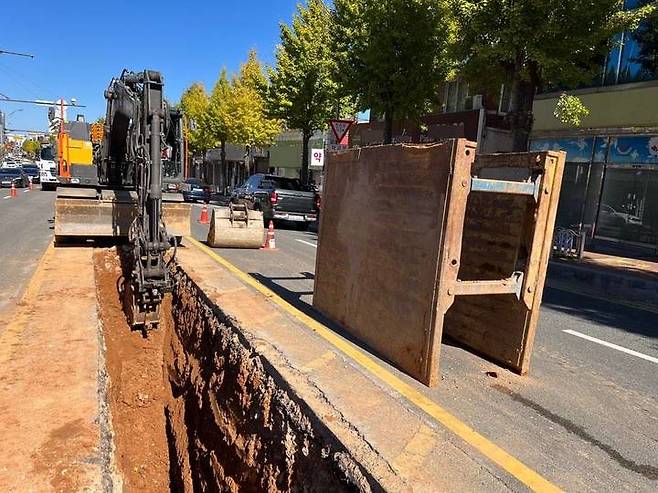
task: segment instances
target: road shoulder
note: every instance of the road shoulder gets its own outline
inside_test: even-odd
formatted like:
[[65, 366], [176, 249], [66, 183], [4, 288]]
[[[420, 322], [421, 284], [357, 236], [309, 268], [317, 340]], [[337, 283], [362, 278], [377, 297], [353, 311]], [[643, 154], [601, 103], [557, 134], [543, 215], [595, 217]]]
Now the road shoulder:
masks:
[[0, 434], [3, 438], [3, 452], [0, 456], [0, 491], [25, 491], [27, 485], [33, 491], [100, 491], [107, 484], [104, 475], [106, 451], [101, 442], [101, 420], [98, 394], [99, 344], [94, 277], [91, 259], [92, 249], [76, 248], [54, 248], [51, 244], [46, 251], [17, 307], [0, 314], [0, 324], [6, 327], [0, 335]]

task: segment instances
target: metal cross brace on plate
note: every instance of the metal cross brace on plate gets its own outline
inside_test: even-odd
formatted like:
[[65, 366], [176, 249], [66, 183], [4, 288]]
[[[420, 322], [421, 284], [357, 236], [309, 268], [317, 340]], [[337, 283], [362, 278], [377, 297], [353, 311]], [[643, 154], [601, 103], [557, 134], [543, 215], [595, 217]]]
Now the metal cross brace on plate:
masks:
[[475, 176], [471, 181], [471, 191], [476, 192], [495, 193], [517, 195], [525, 195], [534, 197], [535, 201], [537, 200], [541, 181], [539, 176], [533, 181], [513, 181], [477, 178]]

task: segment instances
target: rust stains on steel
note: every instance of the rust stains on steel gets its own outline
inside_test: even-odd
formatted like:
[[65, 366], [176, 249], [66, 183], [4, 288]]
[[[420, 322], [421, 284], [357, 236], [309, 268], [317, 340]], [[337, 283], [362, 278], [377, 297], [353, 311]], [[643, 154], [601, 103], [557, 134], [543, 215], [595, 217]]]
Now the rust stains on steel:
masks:
[[[314, 306], [405, 371], [430, 387], [438, 383], [440, 346], [443, 332], [490, 358], [522, 374], [527, 373], [547, 265], [564, 161], [564, 153], [522, 153], [475, 156], [475, 145], [460, 138], [437, 145], [425, 146], [396, 145], [365, 148], [330, 155], [326, 168], [324, 204], [317, 259]], [[373, 250], [372, 238], [387, 238]]]

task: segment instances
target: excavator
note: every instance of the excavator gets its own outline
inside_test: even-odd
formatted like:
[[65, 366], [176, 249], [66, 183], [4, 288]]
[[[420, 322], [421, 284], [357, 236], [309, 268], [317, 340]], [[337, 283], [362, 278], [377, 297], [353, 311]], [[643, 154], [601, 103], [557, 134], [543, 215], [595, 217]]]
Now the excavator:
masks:
[[159, 72], [150, 70], [135, 72], [124, 70], [119, 77], [113, 78], [104, 94], [107, 104], [106, 116], [101, 140], [94, 150], [94, 162], [98, 180], [97, 185], [58, 186], [55, 210], [55, 237], [56, 243], [71, 237], [78, 239], [93, 239], [105, 237], [126, 238], [128, 242], [123, 293], [127, 316], [132, 327], [146, 332], [157, 327], [160, 319], [160, 306], [165, 294], [173, 289], [173, 280], [167, 267], [175, 255], [175, 249], [181, 237], [190, 233], [190, 206], [184, 203], [181, 193], [172, 192], [182, 181], [183, 151], [182, 114], [168, 105], [163, 94], [164, 79]]

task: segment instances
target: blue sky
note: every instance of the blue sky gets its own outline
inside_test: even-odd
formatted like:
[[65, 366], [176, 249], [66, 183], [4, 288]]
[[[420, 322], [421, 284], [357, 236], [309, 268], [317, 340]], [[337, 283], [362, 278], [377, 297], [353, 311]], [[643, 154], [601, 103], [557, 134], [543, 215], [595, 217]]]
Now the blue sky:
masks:
[[[90, 122], [105, 113], [103, 92], [111, 78], [126, 68], [137, 71], [147, 68], [161, 71], [165, 78], [165, 94], [170, 101], [177, 101], [183, 90], [193, 82], [200, 81], [210, 88], [223, 67], [235, 72], [251, 48], [257, 49], [261, 61], [272, 65], [274, 58], [274, 49], [279, 39], [279, 21], [290, 22], [297, 0], [270, 0], [138, 1], [111, 0], [95, 2], [90, 0], [53, 2], [40, 0], [18, 1], [4, 1], [1, 12], [0, 49], [32, 53], [35, 59], [0, 55], [0, 93], [16, 99], [53, 99], [74, 97], [88, 108], [81, 110]], [[7, 113], [22, 109], [9, 117], [7, 126], [11, 128], [43, 130], [47, 128], [47, 108], [0, 101], [0, 109]]]

